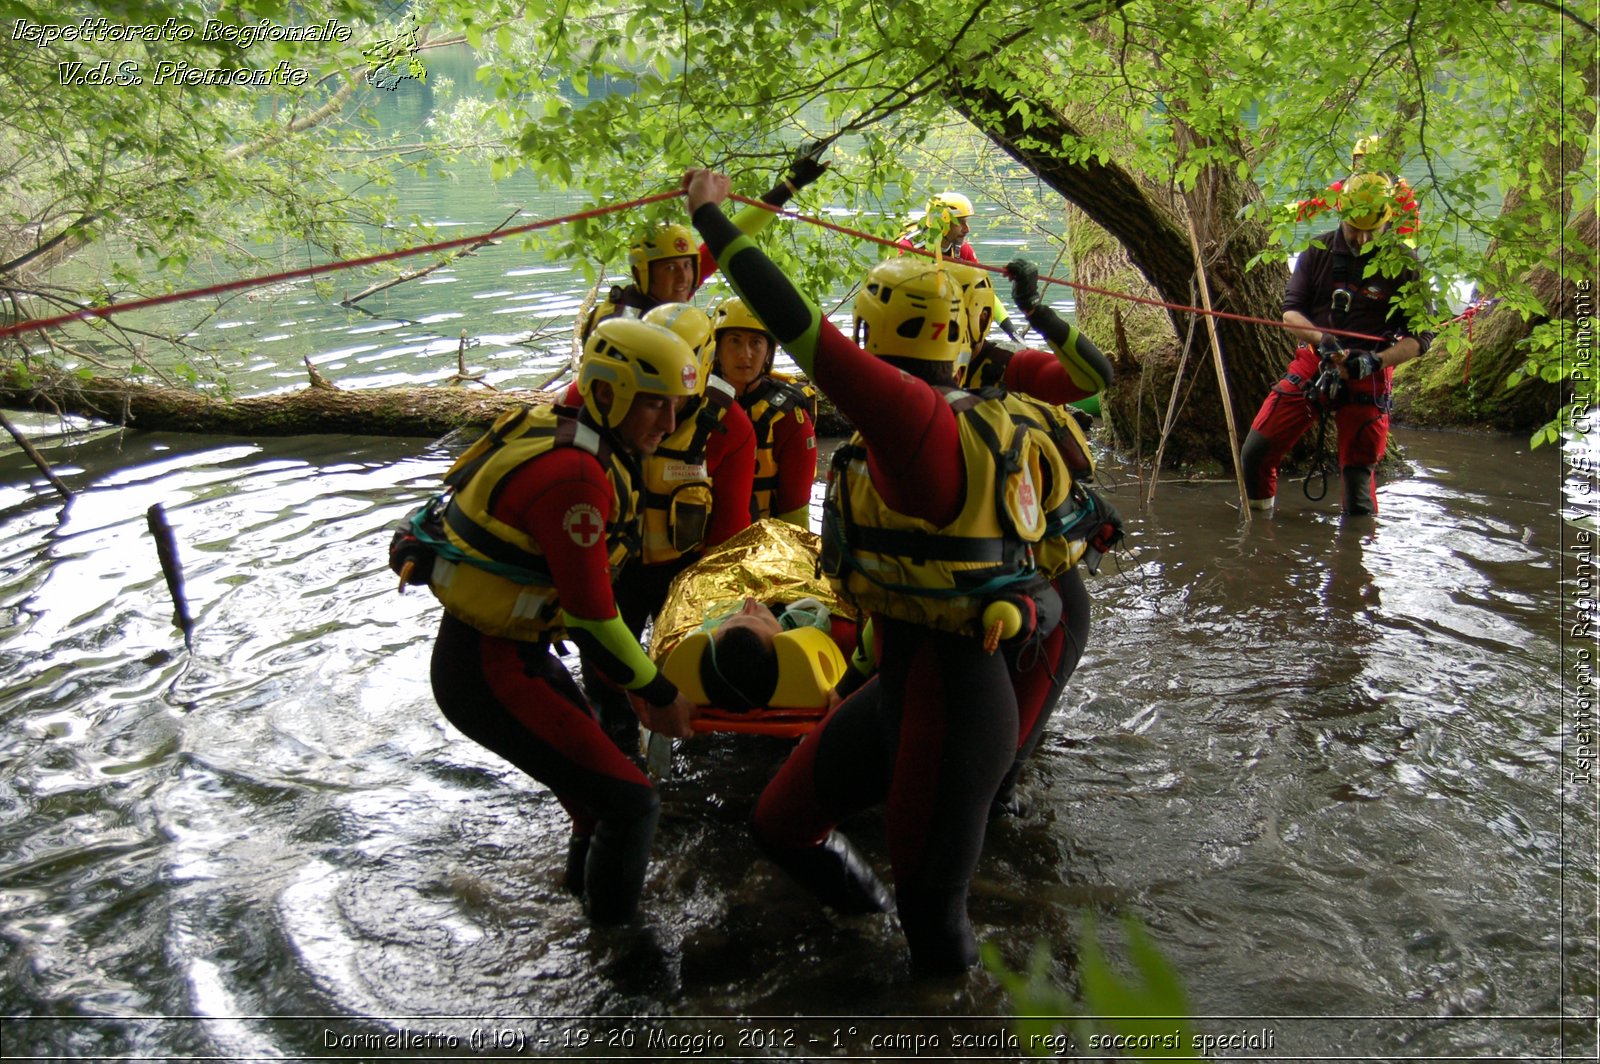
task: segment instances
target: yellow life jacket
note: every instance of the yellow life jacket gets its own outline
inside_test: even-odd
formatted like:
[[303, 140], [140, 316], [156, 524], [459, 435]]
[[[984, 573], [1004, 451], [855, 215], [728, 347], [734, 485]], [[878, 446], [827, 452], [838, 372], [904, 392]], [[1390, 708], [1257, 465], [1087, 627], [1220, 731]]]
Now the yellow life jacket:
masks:
[[596, 512], [594, 535], [604, 535], [613, 578], [638, 546], [638, 518], [630, 463], [569, 408], [539, 409], [525, 407], [506, 413], [450, 467], [444, 478], [448, 489], [442, 507], [430, 587], [448, 612], [486, 634], [533, 641], [561, 638], [559, 601], [545, 555], [538, 543], [527, 532], [492, 517], [491, 508], [505, 482], [524, 465], [560, 447], [576, 447], [596, 457], [612, 486], [611, 519], [600, 529]]
[[601, 321], [616, 317], [640, 318], [657, 304], [639, 291], [636, 285], [611, 287], [605, 300], [598, 306], [592, 309], [584, 321], [578, 336], [579, 344], [585, 343], [596, 325]]
[[713, 504], [712, 485], [705, 462], [711, 432], [728, 430], [722, 423], [736, 400], [731, 386], [716, 376], [709, 376], [704, 394], [682, 417], [674, 432], [661, 442], [654, 453], [643, 457], [641, 464], [642, 559], [647, 565], [668, 562], [702, 546]]
[[1088, 497], [1085, 484], [1093, 480], [1095, 472], [1093, 455], [1081, 424], [1071, 408], [1053, 404], [1022, 393], [1010, 392], [1008, 397], [1016, 417], [1036, 427], [1050, 437], [1072, 477], [1071, 491], [1046, 513], [1046, 531], [1035, 551], [1040, 570], [1052, 579], [1068, 570], [1081, 559], [1086, 549], [1085, 535], [1093, 529], [1077, 526], [1096, 510]]
[[961, 512], [944, 527], [890, 509], [870, 479], [864, 446], [858, 433], [834, 454], [824, 506], [821, 565], [840, 592], [860, 610], [982, 639], [981, 615], [985, 604], [1014, 584], [1038, 577], [1036, 547], [1046, 534], [1050, 515], [1072, 495], [1072, 477], [1052, 441], [1011, 397], [999, 392], [971, 393], [944, 388], [944, 397], [956, 413], [965, 470], [965, 489]]
[[786, 375], [770, 372], [754, 384], [741, 401], [749, 416], [755, 431], [756, 461], [750, 511], [752, 521], [774, 516], [775, 496], [779, 481], [779, 472], [773, 449], [774, 425], [784, 416], [792, 417], [803, 424], [808, 418], [815, 422], [817, 390], [808, 385], [802, 385]]

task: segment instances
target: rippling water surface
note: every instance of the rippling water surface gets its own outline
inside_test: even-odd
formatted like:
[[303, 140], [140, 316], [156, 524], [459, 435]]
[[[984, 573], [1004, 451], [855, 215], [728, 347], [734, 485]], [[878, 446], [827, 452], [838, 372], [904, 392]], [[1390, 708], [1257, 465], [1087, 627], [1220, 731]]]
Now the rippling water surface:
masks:
[[[65, 437], [38, 418], [29, 426], [77, 497], [65, 510], [15, 447], [0, 452], [0, 1002], [7, 1055], [363, 1056], [380, 1036], [423, 1030], [466, 1039], [492, 1017], [526, 1037], [538, 1016], [646, 1015], [662, 1030], [751, 1036], [733, 1016], [776, 1017], [777, 1044], [739, 1050], [747, 1056], [830, 1056], [831, 1036], [927, 1032], [922, 1015], [954, 1017], [967, 1033], [998, 1032], [1009, 1002], [988, 974], [933, 984], [911, 981], [891, 918], [831, 919], [754, 854], [744, 822], [786, 744], [724, 735], [679, 748], [638, 930], [593, 932], [557, 885], [566, 818], [551, 795], [445, 726], [427, 689], [427, 658], [438, 609], [426, 593], [397, 594], [383, 560], [389, 525], [434, 484], [448, 455], [423, 441], [329, 438], [253, 441], [92, 431]], [[1031, 813], [993, 825], [970, 903], [979, 932], [1020, 968], [1037, 940], [1052, 946], [1054, 980], [1075, 986], [1075, 944], [1087, 918], [1139, 917], [1186, 983], [1199, 1030], [1271, 1032], [1280, 1055], [1544, 1055], [1593, 1048], [1593, 1010], [1593, 795], [1563, 783], [1572, 766], [1567, 659], [1583, 648], [1563, 638], [1559, 456], [1497, 438], [1400, 432], [1414, 475], [1383, 487], [1381, 519], [1350, 528], [1288, 488], [1280, 517], [1241, 531], [1228, 484], [1164, 484], [1143, 514], [1131, 479], [1108, 474], [1137, 550], [1111, 561], [1096, 580], [1093, 641], [1025, 785]], [[175, 529], [196, 621], [192, 651], [184, 649], [144, 516], [159, 501]], [[539, 1055], [644, 1055], [644, 1047], [551, 1044], [523, 1048]], [[886, 862], [879, 819], [847, 825], [881, 868]], [[781, 1028], [802, 1018], [817, 1043], [786, 1044]]]

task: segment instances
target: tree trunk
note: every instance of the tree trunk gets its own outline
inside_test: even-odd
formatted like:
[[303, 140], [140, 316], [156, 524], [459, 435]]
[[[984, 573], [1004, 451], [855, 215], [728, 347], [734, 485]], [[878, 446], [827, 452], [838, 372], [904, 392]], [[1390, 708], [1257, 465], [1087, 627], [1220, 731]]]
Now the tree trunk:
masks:
[[[1006, 96], [957, 76], [947, 83], [947, 98], [980, 132], [1077, 207], [1125, 249], [1128, 261], [1165, 303], [1194, 306], [1194, 265], [1183, 208], [1165, 190], [1148, 187], [1113, 162], [1075, 161], [1042, 146], [1072, 143], [1082, 138], [1085, 127], [1035, 97], [1016, 108], [1016, 93]], [[1244, 265], [1267, 244], [1264, 228], [1234, 219], [1254, 188], [1228, 173], [1208, 174], [1208, 218], [1196, 220], [1205, 245], [1202, 250], [1215, 311], [1277, 322], [1281, 317], [1281, 300], [1288, 273], [1282, 265], [1262, 265], [1247, 273]], [[1178, 348], [1170, 337], [1188, 335], [1190, 314], [1167, 309], [1170, 330], [1158, 343], [1145, 328], [1131, 334], [1129, 355], [1140, 369], [1123, 375], [1104, 400], [1119, 443], [1153, 453], [1162, 422], [1139, 404], [1155, 402], [1163, 417]], [[1235, 418], [1244, 426], [1290, 359], [1294, 343], [1286, 331], [1273, 325], [1218, 317], [1217, 328], [1227, 370]], [[1202, 341], [1203, 325], [1185, 371], [1197, 376], [1167, 448], [1167, 459], [1176, 464], [1204, 461], [1231, 468], [1231, 452], [1212, 360]], [[1101, 324], [1084, 330], [1104, 346], [1112, 340]], [[1123, 327], [1143, 312], [1123, 302]], [[1079, 292], [1078, 301], [1096, 318], [1093, 295]]]
[[145, 430], [269, 437], [317, 434], [440, 437], [456, 429], [484, 429], [501, 413], [520, 404], [543, 406], [553, 401], [553, 393], [537, 391], [502, 392], [462, 387], [385, 388], [350, 391], [315, 385], [298, 391], [241, 399], [218, 399], [188, 390], [162, 387], [113, 378], [82, 379], [72, 374], [36, 375], [25, 385], [19, 384], [17, 374], [0, 367], [0, 407], [82, 417]]
[[[1500, 304], [1473, 319], [1469, 345], [1460, 352], [1411, 362], [1396, 375], [1396, 415], [1408, 421], [1428, 425], [1479, 425], [1505, 431], [1529, 432], [1550, 421], [1572, 393], [1572, 381], [1548, 382], [1533, 376], [1508, 389], [1507, 376], [1528, 360], [1519, 346], [1535, 327], [1547, 320], [1577, 317], [1578, 292], [1575, 282], [1563, 282], [1556, 272], [1541, 267], [1526, 278], [1548, 314], [1524, 320], [1519, 311]], [[1573, 251], [1593, 263], [1600, 248], [1600, 216], [1590, 209], [1580, 221], [1578, 232], [1567, 237]]]

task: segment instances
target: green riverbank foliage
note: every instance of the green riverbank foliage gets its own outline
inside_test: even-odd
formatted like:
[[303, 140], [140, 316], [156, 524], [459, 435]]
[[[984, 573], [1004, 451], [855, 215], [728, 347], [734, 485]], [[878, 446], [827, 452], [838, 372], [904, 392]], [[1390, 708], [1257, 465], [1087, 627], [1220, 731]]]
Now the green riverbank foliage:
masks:
[[[720, 166], [752, 197], [769, 187], [800, 143], [827, 138], [835, 170], [793, 206], [887, 238], [930, 192], [955, 185], [984, 200], [1012, 201], [1019, 171], [962, 172], [940, 164], [939, 140], [963, 124], [1037, 179], [1028, 216], [1041, 232], [1060, 232], [1051, 197], [1068, 199], [1119, 243], [1163, 300], [1188, 304], [1193, 288], [1191, 221], [1219, 309], [1276, 321], [1281, 264], [1312, 232], [1288, 208], [1347, 175], [1354, 140], [1377, 136], [1370, 164], [1407, 174], [1424, 220], [1415, 244], [1429, 280], [1408, 295], [1441, 326], [1441, 353], [1465, 350], [1465, 328], [1445, 305], [1448, 283], [1466, 278], [1518, 324], [1504, 333], [1528, 378], [1561, 377], [1584, 330], [1575, 289], [1594, 274], [1596, 31], [1589, 14], [1563, 3], [1420, 0], [1399, 7], [1306, 0], [1253, 3], [1135, 0], [925, 0], [863, 5], [832, 0], [709, 0], [693, 5], [430, 3], [371, 10], [348, 0], [231, 3], [0, 4], [5, 25], [205, 26], [213, 20], [233, 29], [217, 37], [15, 39], [0, 56], [0, 86], [14, 113], [0, 131], [0, 295], [16, 319], [177, 285], [199, 259], [242, 270], [344, 256], [427, 236], [382, 189], [398, 167], [448, 168], [487, 156], [497, 175], [577, 190], [594, 205], [665, 190], [690, 165]], [[812, 226], [782, 224], [764, 239], [809, 292], [843, 292], [882, 249]], [[1220, 322], [1237, 414], [1251, 410], [1288, 351], [1281, 331]], [[542, 253], [599, 275], [617, 264], [638, 220], [567, 225], [532, 241]], [[365, 118], [377, 96], [409, 85], [436, 94], [429, 116], [406, 135], [376, 138]], [[429, 52], [454, 42], [473, 48], [479, 64], [472, 90], [427, 81]], [[209, 83], [208, 69], [288, 70], [261, 86]], [[77, 251], [112, 240], [122, 251], [105, 271], [73, 270]], [[350, 32], [336, 40], [278, 39], [271, 27], [316, 27], [331, 19]], [[1472, 417], [1495, 403], [1513, 374], [1497, 369]], [[1044, 237], [1023, 250], [1048, 263], [1061, 245]], [[203, 72], [153, 82], [163, 60]], [[146, 84], [99, 84], [131, 68]], [[131, 359], [147, 339], [121, 331]], [[26, 358], [59, 355], [35, 338]], [[657, 216], [682, 217], [672, 201]]]

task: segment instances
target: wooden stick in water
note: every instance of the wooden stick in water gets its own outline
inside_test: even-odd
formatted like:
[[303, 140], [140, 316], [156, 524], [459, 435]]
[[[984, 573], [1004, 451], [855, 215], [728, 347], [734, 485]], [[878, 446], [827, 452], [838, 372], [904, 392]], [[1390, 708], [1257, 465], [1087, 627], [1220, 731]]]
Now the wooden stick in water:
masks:
[[57, 492], [67, 501], [71, 501], [73, 494], [54, 472], [46, 461], [26, 437], [0, 412], [0, 423], [19, 445], [24, 452], [42, 472]]
[[174, 535], [160, 503], [155, 503], [148, 508], [147, 515], [148, 524], [156, 543], [158, 557], [175, 609], [174, 623], [183, 631], [186, 649], [192, 649], [192, 638], [194, 623], [190, 615], [184, 591], [183, 577]]

